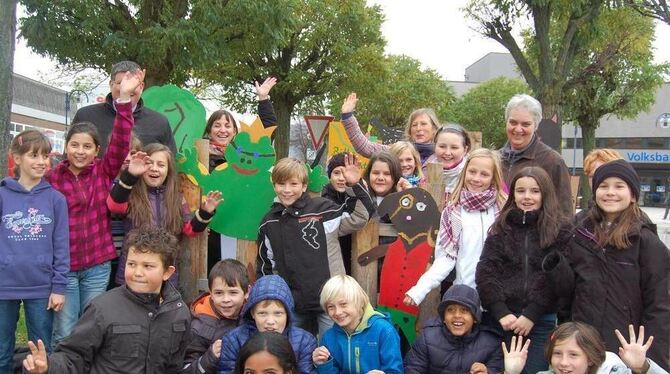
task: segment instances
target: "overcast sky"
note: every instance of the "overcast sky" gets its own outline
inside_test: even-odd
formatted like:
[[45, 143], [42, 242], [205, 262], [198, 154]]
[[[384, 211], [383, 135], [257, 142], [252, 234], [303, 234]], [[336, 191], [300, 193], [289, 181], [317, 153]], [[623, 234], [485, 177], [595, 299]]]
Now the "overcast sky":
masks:
[[[382, 30], [387, 42], [386, 52], [392, 54], [405, 54], [421, 61], [424, 66], [437, 70], [447, 80], [463, 80], [465, 68], [489, 52], [507, 52], [499, 43], [483, 37], [471, 29], [472, 22], [466, 19], [461, 9], [468, 0], [415, 0], [411, 1], [389, 0], [367, 0], [371, 4], [377, 4], [381, 6], [386, 18]], [[18, 40], [15, 56], [14, 72], [38, 80], [41, 74], [48, 74], [57, 68], [54, 62], [30, 52], [23, 40]], [[656, 61], [670, 61], [670, 25], [659, 23], [656, 29], [655, 54]]]

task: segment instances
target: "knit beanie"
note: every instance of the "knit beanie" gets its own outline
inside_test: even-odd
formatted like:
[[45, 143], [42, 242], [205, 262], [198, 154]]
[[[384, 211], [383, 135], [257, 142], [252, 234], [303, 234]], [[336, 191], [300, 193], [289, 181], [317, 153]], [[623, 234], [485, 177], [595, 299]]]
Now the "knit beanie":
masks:
[[344, 160], [345, 158], [345, 154], [347, 153], [341, 152], [343, 153], [338, 153], [332, 156], [328, 162], [327, 167], [327, 174], [330, 179], [332, 173], [334, 169], [341, 166], [345, 166]]
[[444, 318], [444, 314], [446, 309], [449, 304], [453, 304], [455, 303], [467, 307], [472, 314], [476, 322], [481, 322], [481, 308], [480, 299], [476, 290], [466, 285], [458, 284], [449, 288], [442, 297], [442, 301], [438, 307], [438, 313], [440, 318]]
[[623, 180], [629, 187], [636, 200], [639, 198], [640, 192], [640, 180], [638, 175], [631, 165], [627, 161], [619, 159], [604, 164], [597, 168], [593, 176], [592, 181], [593, 198], [595, 201], [595, 191], [604, 180], [610, 177], [617, 177]]

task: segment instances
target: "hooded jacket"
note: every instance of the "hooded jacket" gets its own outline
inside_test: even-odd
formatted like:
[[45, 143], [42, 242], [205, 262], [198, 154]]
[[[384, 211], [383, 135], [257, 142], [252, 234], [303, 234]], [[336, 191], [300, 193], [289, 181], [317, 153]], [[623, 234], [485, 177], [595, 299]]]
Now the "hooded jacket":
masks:
[[0, 229], [0, 289], [0, 300], [12, 300], [48, 298], [51, 293], [64, 295], [67, 284], [67, 274], [70, 268], [69, 251], [68, 213], [65, 197], [43, 179], [28, 192], [17, 180], [7, 177], [0, 182], [0, 211], [2, 215], [2, 225]]
[[75, 326], [70, 336], [60, 342], [48, 359], [49, 368], [47, 373], [68, 374], [88, 373], [93, 374], [169, 374], [178, 373], [182, 366], [185, 349], [188, 343], [191, 317], [188, 308], [175, 288], [169, 282], [164, 282], [161, 295], [155, 294], [137, 294], [131, 291], [125, 286], [117, 287], [93, 299]]
[[320, 344], [325, 346], [330, 353], [330, 358], [324, 364], [316, 365], [318, 374], [365, 374], [372, 370], [380, 370], [387, 374], [398, 373], [403, 373], [403, 364], [400, 349], [400, 338], [388, 316], [376, 311], [368, 303], [359, 324], [350, 336], [343, 328], [336, 324], [325, 332]]
[[258, 279], [252, 287], [247, 302], [241, 311], [242, 319], [240, 326], [228, 332], [223, 338], [218, 374], [231, 374], [234, 369], [239, 350], [258, 330], [252, 315], [252, 311], [255, 305], [266, 300], [275, 300], [281, 302], [286, 310], [287, 316], [286, 326], [282, 332], [288, 339], [294, 351], [300, 374], [310, 374], [315, 373], [312, 363], [312, 353], [317, 346], [315, 337], [303, 329], [293, 326], [293, 318], [294, 302], [289, 287], [281, 277], [276, 275], [267, 275]]

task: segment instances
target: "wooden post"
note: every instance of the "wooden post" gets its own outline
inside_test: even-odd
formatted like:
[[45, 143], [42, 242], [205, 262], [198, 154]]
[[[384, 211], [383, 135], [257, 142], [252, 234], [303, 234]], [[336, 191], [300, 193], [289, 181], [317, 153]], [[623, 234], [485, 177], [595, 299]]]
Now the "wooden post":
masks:
[[361, 230], [352, 234], [352, 275], [358, 282], [368, 295], [373, 306], [377, 306], [378, 284], [378, 267], [376, 260], [365, 266], [360, 266], [357, 261], [358, 257], [362, 254], [379, 245], [379, 217], [370, 220], [365, 227]]
[[[203, 232], [190, 239], [186, 238], [180, 243], [180, 248], [188, 248], [188, 250], [181, 250], [177, 259], [181, 269], [179, 283], [185, 301], [189, 303], [194, 300], [200, 292], [207, 290], [207, 232]], [[181, 184], [181, 191], [188, 204], [190, 210], [194, 211], [199, 208], [202, 200], [200, 188], [192, 183], [185, 175], [180, 174]], [[209, 141], [206, 139], [200, 139], [195, 141], [195, 143], [199, 161], [205, 165], [209, 165]]]
[[250, 284], [256, 281], [256, 260], [258, 252], [258, 247], [255, 241], [241, 239], [237, 239], [236, 254], [237, 260], [244, 264], [247, 269], [248, 277], [249, 275]]

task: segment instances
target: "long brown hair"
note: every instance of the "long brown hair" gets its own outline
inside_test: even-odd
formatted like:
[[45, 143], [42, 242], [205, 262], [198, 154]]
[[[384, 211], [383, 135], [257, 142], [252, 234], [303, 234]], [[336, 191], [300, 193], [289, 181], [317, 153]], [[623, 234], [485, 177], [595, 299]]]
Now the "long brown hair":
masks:
[[562, 226], [566, 223], [566, 219], [562, 214], [555, 191], [554, 186], [545, 170], [540, 167], [535, 166], [525, 167], [515, 174], [510, 186], [510, 194], [498, 217], [495, 221], [490, 230], [491, 233], [502, 233], [511, 229], [507, 223], [507, 218], [511, 211], [517, 208], [515, 201], [514, 194], [517, 181], [521, 178], [526, 177], [533, 178], [537, 183], [540, 189], [542, 201], [536, 226], [539, 234], [541, 248], [546, 248], [553, 244], [557, 237]]
[[545, 349], [545, 357], [549, 363], [556, 345], [561, 342], [574, 337], [577, 344], [584, 352], [587, 358], [589, 366], [588, 373], [595, 374], [606, 358], [606, 347], [600, 335], [596, 329], [589, 325], [581, 322], [566, 322], [555, 328], [546, 342]]
[[[642, 214], [638, 204], [634, 202], [621, 212], [621, 213], [608, 227], [604, 213], [597, 203], [593, 205], [589, 211], [588, 216], [593, 224], [593, 228], [594, 234], [599, 245], [603, 247], [610, 245], [618, 249], [624, 249], [630, 246], [631, 242], [629, 237], [634, 228], [640, 224]], [[597, 187], [594, 185], [594, 194]]]
[[[163, 201], [159, 202], [164, 209], [162, 220], [159, 224], [168, 231], [176, 236], [181, 233], [183, 225], [183, 221], [181, 213], [182, 203], [182, 197], [179, 191], [178, 181], [176, 167], [173, 155], [167, 146], [157, 143], [152, 143], [143, 147], [142, 151], [146, 153], [150, 156], [155, 153], [164, 152], [168, 155], [168, 170], [166, 179], [163, 186], [165, 188]], [[152, 226], [153, 219], [152, 215], [153, 211], [149, 202], [147, 186], [142, 177], [139, 180], [130, 193], [129, 204], [128, 217], [135, 228], [139, 227]]]

